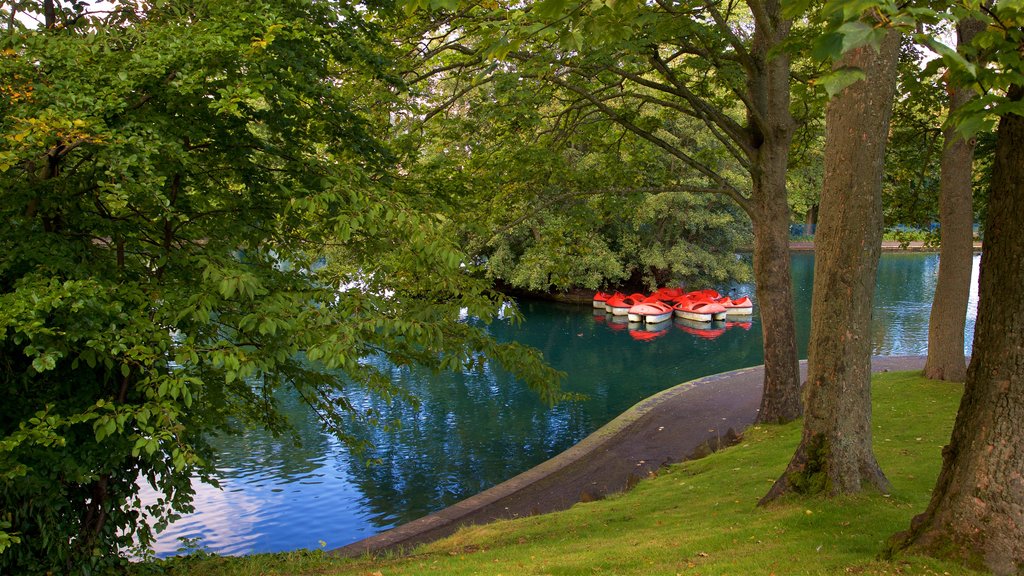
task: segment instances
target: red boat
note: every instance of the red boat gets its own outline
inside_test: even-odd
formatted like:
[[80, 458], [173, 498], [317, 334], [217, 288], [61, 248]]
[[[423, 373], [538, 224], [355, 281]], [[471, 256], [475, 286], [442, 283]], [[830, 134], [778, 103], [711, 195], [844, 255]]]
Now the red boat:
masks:
[[598, 291], [593, 298], [593, 307], [596, 308], [604, 309], [607, 301], [607, 300], [614, 295]]
[[722, 305], [726, 310], [728, 316], [747, 316], [752, 315], [753, 305], [749, 297], [743, 296], [736, 299], [732, 299], [728, 297], [724, 297], [718, 300], [718, 303]]
[[661, 300], [656, 293], [628, 309], [628, 319], [632, 322], [638, 322], [642, 321], [649, 324], [655, 324], [666, 321], [672, 317], [673, 313], [673, 308]]
[[678, 298], [684, 295], [682, 288], [676, 287], [672, 288], [668, 287], [663, 287], [656, 290], [652, 295], [653, 296], [662, 301], [668, 303], [673, 303]]
[[692, 291], [684, 295], [689, 299], [704, 302], [714, 302], [721, 298], [721, 294], [713, 289], [704, 289], [702, 290]]
[[726, 310], [722, 305], [708, 301], [698, 301], [687, 298], [680, 298], [673, 307], [676, 316], [689, 320], [700, 322], [710, 322], [713, 320], [724, 320], [726, 317]]
[[605, 307], [607, 311], [615, 316], [623, 316], [627, 315], [630, 308], [643, 301], [646, 297], [644, 294], [636, 293], [627, 296], [617, 293], [606, 301]]

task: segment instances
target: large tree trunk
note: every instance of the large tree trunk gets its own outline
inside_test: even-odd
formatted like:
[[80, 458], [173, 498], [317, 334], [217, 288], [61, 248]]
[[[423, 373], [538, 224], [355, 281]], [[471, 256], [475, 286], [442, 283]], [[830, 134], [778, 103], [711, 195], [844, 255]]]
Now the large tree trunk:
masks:
[[[930, 316], [928, 346], [928, 355], [924, 371], [927, 378], [962, 382], [966, 375], [966, 359], [964, 353], [964, 334], [970, 287], [973, 251], [972, 169], [975, 140], [962, 138], [951, 125], [945, 129], [944, 137], [945, 143], [941, 162], [940, 185], [940, 229], [941, 247], [939, 275]], [[973, 88], [956, 85], [951, 82], [948, 86], [950, 115], [973, 98]], [[969, 44], [974, 36], [984, 30], [986, 24], [974, 19], [963, 21], [958, 30], [958, 45]]]
[[871, 336], [869, 332], [877, 266], [881, 250], [882, 216], [881, 190], [885, 147], [895, 88], [899, 33], [888, 31], [878, 52], [867, 46], [847, 52], [836, 65], [860, 68], [867, 75], [831, 100], [826, 111], [825, 171], [817, 231], [808, 378], [805, 391], [805, 413], [802, 439], [789, 466], [762, 502], [768, 501], [785, 492], [842, 494], [861, 491], [866, 484], [888, 492], [889, 484], [876, 461], [872, 450], [870, 376]]
[[789, 35], [792, 22], [781, 17], [781, 6], [777, 0], [762, 3], [764, 17], [757, 19], [751, 53], [758, 63], [755, 70], [749, 71], [748, 90], [759, 117], [748, 121], [754, 127], [751, 160], [754, 249], [754, 271], [763, 333], [765, 373], [762, 398], [758, 419], [761, 423], [786, 423], [801, 415], [800, 380], [790, 270], [789, 238], [790, 210], [787, 202], [786, 179], [790, 146], [795, 127], [790, 111], [790, 60], [785, 51], [777, 49]]
[[[1000, 118], [980, 274], [980, 300], [971, 363], [950, 444], [943, 451], [943, 465], [927, 511], [913, 520], [910, 531], [897, 536], [895, 547], [955, 558], [998, 575], [1024, 574], [1024, 228], [1020, 221], [1024, 203], [1024, 116], [1008, 115]], [[1021, 101], [1024, 89], [1016, 85], [1010, 91], [1011, 99]]]

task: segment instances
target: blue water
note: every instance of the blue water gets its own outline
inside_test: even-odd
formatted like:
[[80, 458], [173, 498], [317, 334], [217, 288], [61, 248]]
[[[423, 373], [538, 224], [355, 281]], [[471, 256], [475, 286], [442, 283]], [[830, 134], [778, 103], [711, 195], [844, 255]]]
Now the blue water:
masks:
[[[401, 420], [401, 428], [354, 431], [374, 442], [376, 449], [358, 458], [319, 428], [311, 413], [296, 399], [285, 398], [285, 409], [297, 429], [297, 438], [276, 438], [257, 432], [218, 441], [221, 457], [218, 467], [222, 490], [197, 483], [196, 512], [171, 525], [157, 540], [157, 554], [169, 555], [179, 548], [178, 538], [198, 538], [208, 550], [228, 554], [342, 546], [437, 510], [501, 482], [565, 450], [642, 399], [686, 380], [762, 363], [761, 327], [757, 312], [749, 323], [732, 323], [709, 330], [675, 320], [651, 333], [614, 322], [587, 306], [570, 306], [531, 301], [520, 303], [526, 321], [515, 326], [499, 320], [489, 328], [496, 339], [520, 341], [540, 349], [551, 364], [567, 373], [564, 390], [586, 394], [587, 399], [550, 408], [508, 374], [489, 365], [478, 371], [438, 376], [422, 370], [390, 367], [392, 377], [419, 397], [421, 405], [384, 404], [370, 396], [353, 398], [357, 404], [374, 404], [382, 413], [381, 421]], [[879, 269], [873, 325], [875, 355], [926, 354], [928, 317], [938, 269], [937, 254], [883, 254]], [[800, 356], [805, 357], [809, 330], [813, 253], [793, 254], [793, 282]], [[977, 258], [967, 329], [967, 349], [973, 333], [977, 301]], [[752, 286], [735, 286], [738, 293], [753, 293]], [[378, 465], [366, 465], [369, 458], [380, 460]]]

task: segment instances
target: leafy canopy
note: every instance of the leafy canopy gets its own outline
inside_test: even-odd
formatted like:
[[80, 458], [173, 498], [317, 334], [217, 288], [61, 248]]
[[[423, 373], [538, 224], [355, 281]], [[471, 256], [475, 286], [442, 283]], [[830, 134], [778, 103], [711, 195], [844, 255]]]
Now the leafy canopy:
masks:
[[440, 369], [480, 365], [485, 357], [495, 358], [553, 400], [556, 376], [533, 351], [493, 342], [480, 327], [459, 320], [461, 311], [487, 321], [504, 302], [473, 274], [462, 251], [446, 236], [428, 202], [399, 193], [395, 156], [382, 144], [381, 120], [402, 92], [390, 67], [394, 56], [379, 36], [379, 6], [338, 1], [195, 0], [186, 2], [116, 2], [109, 11], [47, 1], [15, 4], [39, 16], [54, 8], [44, 27], [25, 27], [12, 18], [9, 2], [0, 9], [13, 28], [0, 41], [0, 68], [6, 81], [0, 91], [0, 210], [7, 225], [0, 232], [0, 387], [0, 572], [35, 573], [53, 571], [87, 574], [118, 564], [128, 546], [150, 544], [153, 526], [144, 520], [136, 482], [148, 482], [163, 496], [146, 511], [157, 528], [190, 508], [191, 476], [208, 479], [216, 457], [207, 441], [212, 435], [259, 425], [285, 432], [289, 424], [276, 412], [276, 391], [290, 388], [314, 408], [325, 426], [347, 440], [346, 423], [376, 419], [346, 399], [346, 387], [360, 386], [389, 399], [407, 396], [361, 357], [381, 353], [396, 364], [418, 363]]

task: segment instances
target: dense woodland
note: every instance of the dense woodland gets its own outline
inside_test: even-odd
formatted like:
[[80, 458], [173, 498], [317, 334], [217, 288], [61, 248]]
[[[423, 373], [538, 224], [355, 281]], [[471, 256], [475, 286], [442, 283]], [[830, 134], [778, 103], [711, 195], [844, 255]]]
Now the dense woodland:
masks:
[[[155, 529], [190, 509], [192, 475], [209, 480], [217, 456], [209, 439], [255, 427], [287, 433], [274, 393], [294, 389], [342, 441], [354, 422], [373, 425], [379, 417], [348, 402], [346, 385], [405, 403], [416, 399], [361, 359], [371, 354], [443, 370], [499, 362], [550, 402], [559, 401], [558, 376], [535, 350], [495, 342], [463, 313], [488, 321], [510, 302], [501, 287], [540, 293], [681, 284], [698, 289], [754, 279], [766, 343], [762, 423], [803, 419], [803, 441], [761, 505], [783, 494], [843, 494], [890, 488], [871, 451], [869, 324], [882, 233], [897, 227], [937, 228], [942, 260], [929, 341], [928, 377], [966, 382], [966, 391], [931, 504], [891, 545], [1013, 575], [1024, 570], [1024, 239], [1024, 102], [1024, 7], [1012, 0], [851, 1], [549, 0], [527, 2], [265, 0], [0, 1], [0, 206], [6, 222], [0, 244], [0, 573], [94, 574], [123, 569], [132, 550], [149, 545]], [[799, 381], [788, 249], [791, 223], [818, 224], [809, 378]], [[981, 300], [970, 367], [962, 354], [974, 222], [983, 232]], [[136, 480], [150, 483], [164, 497], [143, 511]], [[752, 248], [752, 267], [736, 253]]]

